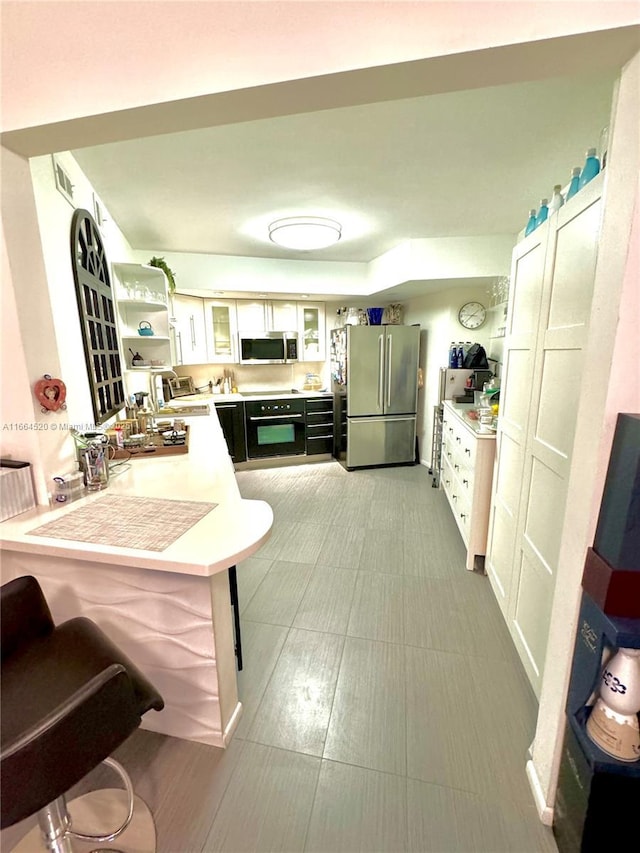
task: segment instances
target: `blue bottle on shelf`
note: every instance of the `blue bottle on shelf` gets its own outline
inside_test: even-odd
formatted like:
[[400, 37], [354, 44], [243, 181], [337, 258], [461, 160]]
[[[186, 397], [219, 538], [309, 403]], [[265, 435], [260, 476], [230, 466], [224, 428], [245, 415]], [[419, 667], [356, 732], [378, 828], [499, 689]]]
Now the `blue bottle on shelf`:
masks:
[[591, 148], [587, 150], [585, 163], [580, 174], [579, 185], [580, 190], [583, 187], [599, 173], [600, 169], [600, 164], [596, 154], [596, 148]]
[[536, 227], [536, 210], [532, 208], [529, 212], [529, 218], [525, 228], [525, 237], [534, 231]]
[[580, 167], [573, 167], [572, 174], [569, 186], [567, 190], [565, 201], [567, 201], [577, 193], [579, 188], [579, 182], [581, 170]]
[[458, 346], [457, 353], [457, 368], [463, 368], [464, 356], [463, 344], [460, 342]]
[[455, 343], [451, 342], [449, 351], [449, 355], [448, 364], [449, 368], [455, 369], [457, 366], [457, 348]]
[[536, 227], [540, 226], [541, 224], [547, 220], [549, 211], [548, 210], [548, 198], [543, 198], [540, 203], [540, 207], [536, 216]]

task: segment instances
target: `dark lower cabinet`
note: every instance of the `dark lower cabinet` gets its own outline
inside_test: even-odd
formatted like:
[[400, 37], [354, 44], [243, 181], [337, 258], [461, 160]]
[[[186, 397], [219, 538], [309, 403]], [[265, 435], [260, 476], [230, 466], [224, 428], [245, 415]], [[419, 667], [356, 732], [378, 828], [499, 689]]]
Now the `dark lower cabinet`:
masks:
[[221, 427], [227, 444], [230, 456], [233, 462], [243, 462], [247, 460], [244, 404], [243, 402], [215, 403], [215, 406]]
[[333, 454], [334, 450], [334, 429], [333, 400], [332, 396], [313, 398], [307, 398], [305, 402], [306, 444], [306, 455], [324, 454], [328, 453]]

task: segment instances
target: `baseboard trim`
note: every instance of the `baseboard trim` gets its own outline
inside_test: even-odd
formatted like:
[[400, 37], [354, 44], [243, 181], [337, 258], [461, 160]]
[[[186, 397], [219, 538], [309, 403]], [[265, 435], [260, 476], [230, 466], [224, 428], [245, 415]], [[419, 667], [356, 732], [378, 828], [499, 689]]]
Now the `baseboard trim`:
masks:
[[542, 788], [533, 761], [529, 760], [526, 764], [526, 771], [529, 782], [534, 798], [535, 803], [541, 822], [545, 825], [552, 826], [553, 821], [554, 809], [546, 803]]

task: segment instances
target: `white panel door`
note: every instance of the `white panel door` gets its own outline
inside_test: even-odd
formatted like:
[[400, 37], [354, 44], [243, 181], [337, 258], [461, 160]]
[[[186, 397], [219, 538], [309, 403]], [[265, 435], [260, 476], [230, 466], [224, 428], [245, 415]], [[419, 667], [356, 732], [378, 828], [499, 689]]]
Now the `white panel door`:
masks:
[[516, 537], [518, 551], [514, 562], [519, 568], [518, 586], [511, 608], [512, 632], [535, 692], [539, 694], [546, 652], [548, 630], [566, 505], [567, 483], [571, 461], [582, 372], [582, 352], [587, 339], [601, 215], [601, 178], [586, 187], [551, 220], [546, 262], [531, 402], [532, 416], [526, 444], [520, 516]]
[[513, 254], [510, 296], [504, 345], [504, 364], [497, 438], [497, 450], [485, 569], [504, 615], [508, 619], [513, 584], [515, 547], [526, 439], [530, 414], [530, 403], [539, 317], [542, 294], [548, 225], [545, 224], [517, 246]]

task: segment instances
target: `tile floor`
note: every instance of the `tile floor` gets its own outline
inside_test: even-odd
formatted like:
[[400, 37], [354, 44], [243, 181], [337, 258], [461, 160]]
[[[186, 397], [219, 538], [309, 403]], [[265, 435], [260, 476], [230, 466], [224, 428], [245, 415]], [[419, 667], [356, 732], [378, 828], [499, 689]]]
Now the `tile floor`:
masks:
[[235, 739], [226, 751], [139, 731], [116, 753], [131, 773], [137, 790], [156, 814], [159, 853], [291, 851], [295, 853], [552, 853], [557, 850], [550, 830], [537, 820], [524, 770], [535, 723], [536, 706], [486, 578], [465, 570], [463, 545], [443, 494], [432, 487], [427, 470], [421, 466], [346, 473], [336, 462], [237, 473], [243, 497], [265, 499], [274, 507], [274, 534], [258, 554], [238, 566], [245, 667], [238, 680], [244, 711]]

